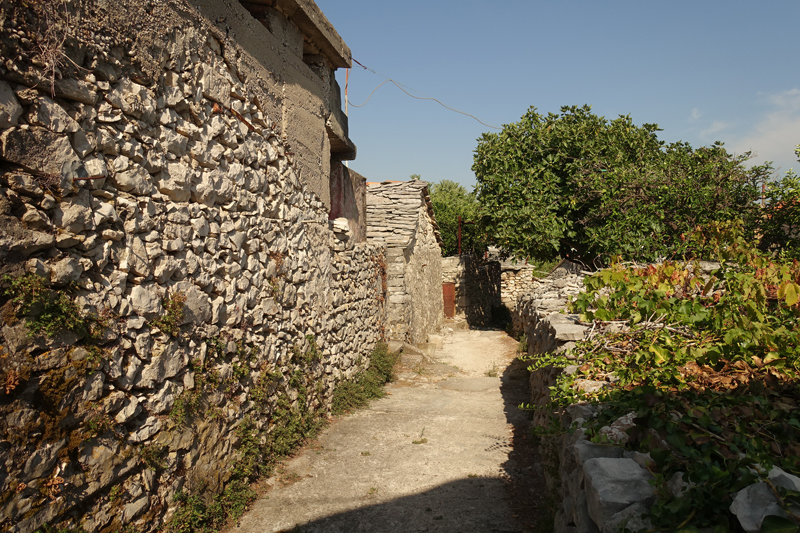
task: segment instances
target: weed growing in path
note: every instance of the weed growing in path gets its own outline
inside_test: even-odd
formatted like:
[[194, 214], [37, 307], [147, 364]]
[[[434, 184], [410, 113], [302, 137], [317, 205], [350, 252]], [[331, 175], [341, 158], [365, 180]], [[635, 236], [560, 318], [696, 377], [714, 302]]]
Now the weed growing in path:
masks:
[[335, 391], [332, 400], [332, 413], [338, 415], [366, 405], [373, 399], [381, 398], [386, 395], [383, 386], [394, 379], [394, 368], [399, 359], [399, 354], [390, 352], [387, 345], [383, 343], [378, 343], [373, 351], [368, 369], [353, 380], [341, 383]]

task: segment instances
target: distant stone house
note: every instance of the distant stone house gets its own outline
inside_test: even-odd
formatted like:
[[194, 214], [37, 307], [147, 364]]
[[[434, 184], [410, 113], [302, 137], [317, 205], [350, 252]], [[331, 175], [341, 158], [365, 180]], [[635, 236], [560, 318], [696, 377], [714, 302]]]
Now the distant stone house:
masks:
[[443, 319], [441, 238], [428, 192], [428, 183], [421, 181], [399, 182], [367, 183], [367, 243], [385, 245], [387, 269], [387, 316], [386, 333], [389, 338], [414, 343], [426, 342], [428, 335], [440, 329]]

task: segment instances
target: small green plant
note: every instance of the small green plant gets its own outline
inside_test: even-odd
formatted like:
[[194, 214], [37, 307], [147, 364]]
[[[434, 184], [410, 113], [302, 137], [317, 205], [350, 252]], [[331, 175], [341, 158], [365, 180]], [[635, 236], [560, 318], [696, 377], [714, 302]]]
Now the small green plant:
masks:
[[183, 425], [200, 412], [203, 402], [203, 395], [198, 386], [194, 389], [190, 390], [184, 390], [176, 400], [170, 413], [170, 418], [178, 425]]
[[478, 474], [468, 474], [468, 478], [475, 478], [479, 477]]
[[370, 358], [370, 364], [366, 371], [362, 372], [353, 380], [340, 383], [334, 392], [332, 400], [332, 412], [337, 415], [366, 405], [373, 399], [385, 397], [383, 386], [394, 378], [394, 368], [399, 360], [399, 354], [390, 352], [386, 343], [377, 343]]
[[372, 454], [368, 451], [362, 451], [361, 454], [363, 456], [369, 456]]
[[165, 315], [155, 319], [150, 323], [168, 335], [176, 337], [180, 335], [180, 327], [184, 319], [184, 305], [186, 301], [186, 296], [183, 292], [179, 291], [173, 293], [165, 298], [162, 303], [165, 310]]
[[109, 502], [112, 502], [116, 500], [124, 491], [122, 485], [115, 485], [110, 489], [108, 497]]
[[427, 438], [423, 438], [425, 428], [423, 428], [420, 434], [420, 438], [418, 440], [414, 440], [413, 439], [412, 444], [424, 444], [428, 442]]
[[371, 487], [368, 492], [368, 495], [373, 495], [378, 493], [379, 491], [379, 489], [374, 487]]
[[43, 279], [35, 274], [30, 273], [14, 278], [5, 274], [2, 279], [3, 287], [2, 292], [4, 296], [10, 299], [14, 306], [17, 314], [25, 317], [30, 336], [42, 334], [49, 337], [53, 337], [61, 331], [66, 330], [74, 332], [81, 336], [89, 335], [91, 320], [80, 311], [72, 297], [64, 290], [55, 290], [48, 287]]
[[139, 457], [142, 463], [146, 465], [149, 468], [155, 471], [163, 469], [167, 466], [166, 462], [162, 455], [167, 449], [166, 447], [154, 444], [150, 444], [139, 448]]

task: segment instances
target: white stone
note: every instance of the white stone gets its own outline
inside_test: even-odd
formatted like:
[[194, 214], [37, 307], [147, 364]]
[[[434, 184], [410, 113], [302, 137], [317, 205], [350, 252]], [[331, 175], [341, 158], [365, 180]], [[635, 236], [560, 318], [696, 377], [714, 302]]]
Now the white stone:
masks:
[[631, 459], [623, 458], [593, 458], [584, 463], [584, 474], [589, 514], [601, 531], [615, 514], [636, 503], [640, 503], [648, 507], [655, 501], [655, 492], [649, 482], [653, 477], [651, 473], [643, 469]]
[[163, 308], [160, 297], [153, 286], [147, 288], [140, 285], [132, 287], [129, 301], [134, 311], [141, 316], [151, 319], [163, 313]]
[[83, 272], [83, 268], [79, 260], [75, 258], [69, 257], [58, 262], [54, 265], [52, 267], [50, 278], [51, 282], [57, 286], [62, 286], [74, 281], [78, 280]]
[[760, 482], [744, 488], [738, 492], [729, 509], [737, 518], [742, 528], [747, 533], [760, 533], [761, 525], [766, 516], [787, 516], [785, 512], [780, 506], [773, 492], [765, 482]]
[[42, 126], [56, 133], [61, 133], [65, 132], [72, 133], [79, 131], [80, 127], [76, 121], [72, 119], [62, 107], [46, 96], [40, 96], [34, 106], [34, 110], [28, 118], [30, 124]]
[[136, 164], [131, 164], [131, 169], [124, 172], [119, 172], [113, 175], [111, 180], [118, 189], [125, 192], [131, 192], [137, 195], [151, 195], [157, 191], [151, 181], [150, 174], [142, 167]]

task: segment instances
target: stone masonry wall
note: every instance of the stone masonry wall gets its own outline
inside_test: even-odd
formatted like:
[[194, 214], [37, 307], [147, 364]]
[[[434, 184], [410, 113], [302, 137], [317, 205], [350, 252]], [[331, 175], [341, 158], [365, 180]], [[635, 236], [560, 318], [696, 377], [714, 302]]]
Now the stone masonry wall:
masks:
[[501, 298], [502, 302], [513, 314], [519, 297], [535, 288], [535, 270], [534, 266], [521, 261], [515, 264], [510, 261], [503, 261], [500, 266], [501, 274]]
[[440, 239], [427, 190], [427, 183], [420, 181], [401, 182], [367, 183], [367, 242], [386, 246], [387, 284], [387, 334], [389, 338], [415, 343], [426, 342], [428, 335], [438, 330], [443, 322], [443, 307]]
[[[564, 432], [543, 439], [543, 455], [551, 466], [545, 470], [548, 489], [561, 503], [556, 514], [554, 528], [555, 533], [615, 533], [624, 524], [632, 531], [646, 530], [650, 526], [639, 518], [655, 500], [654, 488], [650, 484], [653, 475], [646, 469], [648, 457], [637, 452], [631, 452], [619, 447], [595, 444], [584, 438], [582, 429], [571, 434]], [[577, 315], [562, 314], [567, 305], [569, 297], [579, 293], [583, 289], [582, 275], [562, 271], [537, 281], [532, 292], [522, 296], [517, 305], [518, 314], [528, 341], [528, 356], [551, 352], [567, 352], [566, 358], [571, 359], [570, 351], [576, 341], [583, 340], [589, 328], [578, 323]], [[567, 429], [574, 424], [578, 427], [595, 414], [597, 408], [587, 405], [573, 405], [562, 412], [554, 413], [550, 407], [550, 386], [555, 385], [557, 376], [564, 372], [576, 372], [578, 364], [563, 369], [548, 365], [530, 373], [531, 404], [537, 408], [534, 414], [534, 425], [551, 429], [551, 415], [560, 415], [560, 425]], [[587, 390], [603, 384], [587, 380], [576, 380], [576, 386]]]
[[487, 262], [476, 256], [463, 255], [442, 258], [442, 283], [450, 282], [455, 284], [455, 314], [464, 316], [470, 326], [485, 326], [492, 322], [492, 309], [500, 304], [500, 263], [496, 261]]
[[[533, 371], [530, 376], [531, 404], [535, 407], [534, 424], [543, 428], [561, 430], [575, 428], [574, 432], [561, 431], [543, 438], [542, 455], [551, 466], [544, 468], [548, 489], [561, 503], [555, 516], [554, 531], [558, 533], [615, 533], [623, 527], [630, 531], [652, 531], [652, 523], [645, 517], [656, 498], [650, 454], [627, 450], [622, 447], [629, 440], [627, 430], [633, 427], [636, 413], [632, 412], [601, 428], [599, 433], [618, 446], [594, 444], [585, 438], [582, 425], [597, 414], [599, 407], [586, 404], [574, 404], [562, 410], [553, 410], [550, 400], [550, 390], [561, 373], [574, 374], [584, 362], [576, 359], [571, 351], [576, 341], [583, 340], [590, 328], [579, 323], [577, 315], [563, 314], [569, 298], [582, 290], [582, 274], [568, 274], [574, 268], [564, 268], [561, 273], [538, 281], [534, 290], [520, 299], [516, 308], [528, 339], [528, 355], [532, 357], [549, 352], [565, 352], [566, 359], [574, 363], [560, 369], [549, 365]], [[757, 532], [768, 508], [780, 515], [777, 501], [764, 482], [758, 482], [739, 490], [730, 507], [744, 531]], [[768, 474], [770, 481], [790, 490], [800, 489], [800, 479], [775, 467]], [[680, 472], [666, 482], [664, 488], [677, 497], [689, 486]], [[575, 379], [575, 387], [588, 392], [606, 386], [607, 382], [582, 379]], [[700, 262], [699, 266], [704, 277], [719, 267], [717, 263]], [[595, 323], [595, 327], [606, 330], [626, 327], [616, 323]]]
[[[364, 368], [383, 330], [385, 257], [381, 246], [337, 243], [328, 225], [327, 207], [299, 174], [274, 118], [276, 92], [268, 73], [229, 37], [184, 2], [72, 2], [45, 27], [37, 2], [0, 5], [0, 41], [5, 62], [0, 68], [0, 262], [5, 286], [30, 274], [77, 305], [81, 313], [98, 318], [92, 335], [61, 329], [53, 336], [33, 335], [6, 296], [0, 315], [0, 377], [5, 385], [0, 391], [0, 529], [24, 533], [68, 520], [87, 531], [119, 531], [130, 522], [140, 531], [157, 531], [174, 514], [179, 490], [208, 499], [241, 470], [247, 445], [266, 454], [282, 418], [327, 411], [335, 384]], [[157, 326], [175, 301], [184, 314], [173, 333]], [[49, 43], [59, 46], [55, 84], [40, 49]]]

